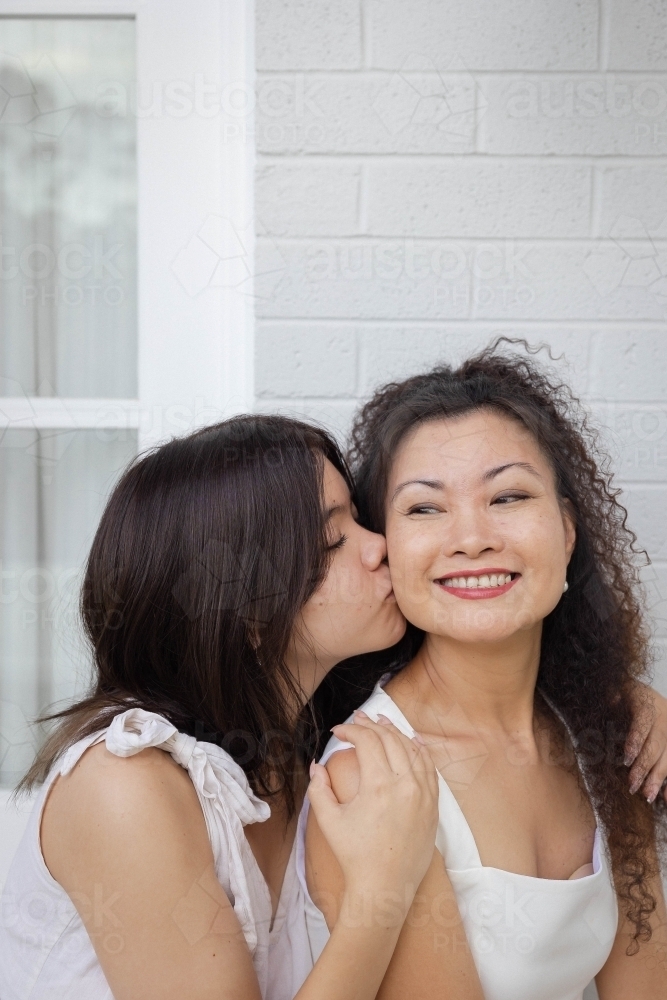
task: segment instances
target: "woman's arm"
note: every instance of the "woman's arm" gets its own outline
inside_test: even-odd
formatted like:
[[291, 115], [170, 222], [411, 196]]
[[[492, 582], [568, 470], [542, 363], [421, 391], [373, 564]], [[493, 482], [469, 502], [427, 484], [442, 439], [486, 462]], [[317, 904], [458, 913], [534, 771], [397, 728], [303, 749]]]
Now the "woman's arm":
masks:
[[401, 734], [393, 725], [380, 725], [357, 713], [355, 725], [333, 727], [337, 737], [355, 744], [356, 750], [338, 753], [335, 757], [354, 755], [355, 783], [342, 796], [342, 783], [332, 781], [328, 770], [316, 764], [308, 794], [312, 805], [310, 816], [327, 850], [321, 860], [331, 878], [316, 898], [328, 914], [331, 935], [317, 963], [295, 1000], [371, 1000], [384, 994], [382, 984], [405, 919], [413, 905], [417, 886], [422, 880], [431, 860], [437, 824], [438, 782], [433, 763], [426, 748]]
[[[415, 894], [414, 886], [406, 886], [405, 895], [393, 888], [378, 891], [373, 898], [366, 900], [365, 921], [385, 922], [400, 931], [394, 953], [377, 995], [379, 1000], [437, 1000], [483, 1000], [483, 995], [451, 885], [441, 855], [435, 849], [428, 869]], [[311, 814], [308, 822], [306, 867], [308, 883], [313, 900], [323, 913], [334, 938], [339, 929], [359, 919], [360, 909], [351, 910], [345, 895], [345, 877], [315, 817]], [[327, 766], [333, 790], [341, 802], [347, 802], [356, 794], [360, 779], [358, 758], [354, 749], [334, 753]], [[405, 897], [411, 900], [406, 914]]]
[[596, 979], [600, 1000], [655, 1000], [666, 995], [667, 987], [667, 915], [662, 885], [658, 877], [651, 882], [651, 891], [657, 902], [656, 910], [651, 918], [652, 936], [650, 942], [641, 944], [636, 954], [628, 955], [627, 951], [632, 939], [632, 927], [625, 918], [620, 920], [619, 929], [610, 956]]
[[213, 858], [204, 818], [195, 790], [187, 773], [160, 749], [147, 749], [130, 758], [116, 757], [101, 743], [85, 753], [70, 775], [58, 779], [49, 796], [43, 816], [41, 836], [43, 856], [54, 878], [62, 885], [79, 911], [115, 1000], [260, 1000], [260, 991], [246, 942], [235, 914], [215, 874]]

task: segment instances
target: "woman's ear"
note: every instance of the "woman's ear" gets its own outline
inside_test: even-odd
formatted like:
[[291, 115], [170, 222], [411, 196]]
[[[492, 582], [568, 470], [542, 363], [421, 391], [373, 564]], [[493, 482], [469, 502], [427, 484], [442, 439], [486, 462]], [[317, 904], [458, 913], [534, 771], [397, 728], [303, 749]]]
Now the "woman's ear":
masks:
[[567, 561], [569, 563], [576, 541], [576, 522], [573, 507], [570, 500], [565, 498], [561, 500], [561, 508], [565, 537], [565, 542]]
[[248, 641], [254, 652], [257, 653], [261, 644], [261, 640], [258, 627], [256, 621], [245, 620], [246, 630]]

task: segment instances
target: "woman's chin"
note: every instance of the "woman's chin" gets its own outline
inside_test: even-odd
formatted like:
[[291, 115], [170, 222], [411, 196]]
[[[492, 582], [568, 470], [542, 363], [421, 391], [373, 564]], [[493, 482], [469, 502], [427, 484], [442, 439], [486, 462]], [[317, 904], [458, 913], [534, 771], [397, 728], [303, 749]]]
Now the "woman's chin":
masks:
[[364, 648], [359, 650], [359, 654], [377, 652], [392, 647], [402, 639], [406, 632], [407, 621], [394, 602], [386, 606], [390, 613], [376, 628], [367, 630], [360, 640]]
[[496, 620], [471, 622], [470, 620], [462, 621], [457, 616], [445, 621], [440, 617], [430, 622], [415, 622], [416, 625], [428, 634], [441, 637], [459, 643], [472, 645], [501, 643], [510, 639], [519, 632], [524, 631], [528, 625], [524, 620], [518, 621], [513, 615], [511, 621], [504, 617], [501, 621]]
[[531, 628], [536, 622], [544, 617], [541, 608], [519, 606], [491, 607], [492, 602], [473, 602], [461, 601], [457, 607], [414, 607], [415, 614], [411, 614], [411, 609], [407, 609], [407, 619], [426, 633], [451, 639], [457, 642], [474, 644], [483, 643], [495, 643], [505, 641], [517, 633]]

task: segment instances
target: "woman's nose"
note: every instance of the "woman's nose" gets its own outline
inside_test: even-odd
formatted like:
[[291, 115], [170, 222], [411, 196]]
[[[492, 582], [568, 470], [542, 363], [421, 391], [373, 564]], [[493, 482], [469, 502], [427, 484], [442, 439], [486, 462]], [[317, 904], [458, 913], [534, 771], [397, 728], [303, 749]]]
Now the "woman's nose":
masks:
[[475, 512], [467, 512], [452, 520], [448, 547], [451, 555], [463, 554], [471, 558], [475, 558], [485, 552], [497, 551], [503, 546], [489, 522], [487, 518]]
[[387, 557], [387, 549], [385, 537], [378, 533], [372, 532], [366, 529], [361, 529], [364, 533], [361, 546], [361, 556], [363, 565], [368, 569], [372, 571], [377, 569]]

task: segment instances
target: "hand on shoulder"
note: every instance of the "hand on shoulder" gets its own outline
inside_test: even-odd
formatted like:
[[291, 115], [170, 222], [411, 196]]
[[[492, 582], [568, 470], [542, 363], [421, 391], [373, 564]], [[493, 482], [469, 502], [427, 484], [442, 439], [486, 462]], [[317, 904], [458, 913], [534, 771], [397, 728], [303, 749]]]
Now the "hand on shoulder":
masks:
[[340, 900], [341, 894], [396, 893], [406, 907], [432, 861], [438, 813], [438, 783], [434, 766], [425, 747], [403, 735], [392, 724], [381, 725], [359, 715], [354, 723], [333, 728], [339, 738], [354, 744], [354, 750], [342, 750], [333, 754], [325, 766], [315, 765], [308, 793], [313, 812], [307, 832], [309, 881], [316, 893], [331, 892]]

